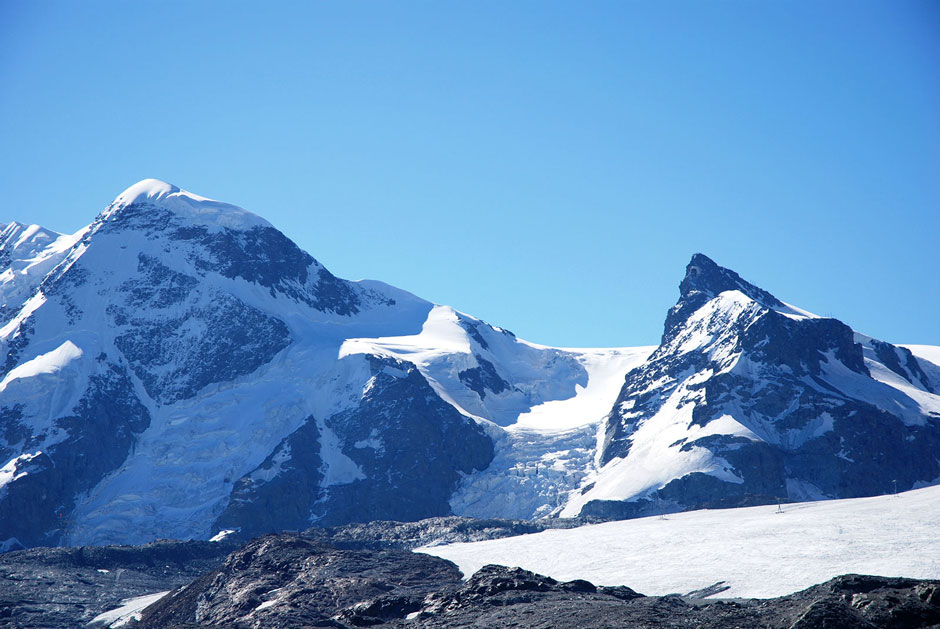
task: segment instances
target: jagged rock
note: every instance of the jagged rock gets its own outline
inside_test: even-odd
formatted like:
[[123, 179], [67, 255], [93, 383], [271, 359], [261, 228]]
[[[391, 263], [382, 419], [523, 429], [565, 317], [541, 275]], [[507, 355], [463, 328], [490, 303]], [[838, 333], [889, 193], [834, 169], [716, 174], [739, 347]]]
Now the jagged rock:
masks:
[[156, 542], [142, 546], [82, 547], [64, 548], [34, 548], [0, 555], [0, 626], [20, 628], [37, 627], [76, 628], [85, 626], [98, 615], [121, 604], [121, 600], [168, 590], [185, 585], [220, 564], [237, 547], [229, 542]]
[[401, 550], [341, 550], [294, 536], [268, 536], [253, 541], [228, 557], [222, 566], [181, 591], [163, 598], [145, 611], [142, 621], [143, 627], [162, 627], [188, 623], [210, 626], [233, 624], [247, 627], [328, 625], [333, 618], [339, 616], [364, 622], [401, 613], [401, 618], [427, 594], [443, 586], [459, 583], [460, 573], [452, 563], [437, 558]]

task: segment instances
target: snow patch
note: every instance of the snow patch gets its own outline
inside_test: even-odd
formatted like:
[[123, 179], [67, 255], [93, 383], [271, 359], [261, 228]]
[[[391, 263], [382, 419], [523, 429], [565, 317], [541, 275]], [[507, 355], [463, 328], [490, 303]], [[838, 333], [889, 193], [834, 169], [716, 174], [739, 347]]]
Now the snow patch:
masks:
[[235, 529], [225, 529], [220, 531], [209, 539], [210, 542], [220, 542], [233, 535], [237, 532]]
[[33, 459], [43, 454], [42, 450], [34, 453], [24, 453], [8, 461], [0, 470], [0, 491], [9, 483], [27, 475], [29, 471], [21, 469]]
[[122, 627], [141, 620], [141, 612], [147, 607], [163, 597], [170, 592], [166, 591], [122, 600], [121, 607], [100, 614], [90, 621], [89, 625], [102, 624], [110, 628]]
[[4, 391], [11, 382], [18, 379], [30, 378], [43, 374], [55, 374], [83, 355], [82, 350], [70, 341], [65, 341], [62, 345], [47, 353], [38, 356], [12, 369], [0, 382], [0, 392]]

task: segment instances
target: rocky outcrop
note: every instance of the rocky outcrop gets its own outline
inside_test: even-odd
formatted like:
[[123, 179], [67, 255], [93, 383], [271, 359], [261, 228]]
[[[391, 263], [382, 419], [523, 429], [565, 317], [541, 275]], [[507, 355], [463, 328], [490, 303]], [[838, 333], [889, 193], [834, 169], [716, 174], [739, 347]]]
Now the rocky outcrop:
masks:
[[325, 525], [386, 519], [406, 521], [451, 514], [449, 500], [461, 476], [486, 468], [493, 458], [493, 443], [480, 426], [458, 412], [434, 393], [424, 376], [411, 364], [388, 358], [372, 358], [370, 384], [358, 407], [332, 416], [326, 423], [346, 444], [342, 452], [358, 465], [363, 477], [325, 490], [325, 500], [314, 520]]
[[346, 615], [369, 620], [363, 624], [374, 624], [388, 618], [401, 618], [419, 608], [425, 596], [443, 586], [460, 583], [460, 573], [453, 564], [441, 559], [400, 550], [340, 550], [295, 536], [270, 536], [253, 541], [228, 557], [222, 566], [180, 591], [165, 598], [146, 610], [141, 624], [145, 627], [164, 627], [190, 623], [204, 626], [237, 624], [248, 627], [329, 625], [334, 617]]
[[252, 627], [284, 626], [385, 627], [592, 627], [633, 626], [722, 628], [732, 626], [787, 628], [826, 627], [903, 628], [928, 627], [940, 622], [940, 583], [908, 579], [847, 575], [785, 597], [766, 600], [743, 599], [730, 601], [703, 599], [712, 592], [693, 593], [689, 596], [646, 597], [625, 586], [599, 587], [583, 580], [563, 582], [517, 568], [487, 565], [463, 582], [455, 568], [446, 561], [398, 550], [342, 550], [293, 535], [258, 539], [231, 555], [222, 566], [188, 586], [171, 593], [141, 613], [143, 627], [199, 626]]
[[313, 522], [326, 526], [383, 519], [410, 521], [451, 514], [448, 501], [462, 475], [484, 469], [493, 458], [493, 442], [478, 425], [441, 400], [413, 364], [389, 358], [370, 357], [370, 377], [358, 406], [327, 418], [323, 427], [340, 445], [339, 455], [355, 468], [357, 476], [341, 484], [325, 483], [322, 434], [313, 416], [287, 438], [256, 469], [239, 480], [226, 510], [213, 525], [213, 530], [237, 529], [239, 540], [285, 529], [303, 530]]
[[141, 546], [82, 547], [66, 548], [34, 548], [0, 555], [0, 626], [20, 628], [40, 627], [73, 628], [84, 627], [101, 613], [121, 606], [123, 600], [169, 590], [186, 585], [219, 565], [237, 546], [227, 542], [157, 542]]

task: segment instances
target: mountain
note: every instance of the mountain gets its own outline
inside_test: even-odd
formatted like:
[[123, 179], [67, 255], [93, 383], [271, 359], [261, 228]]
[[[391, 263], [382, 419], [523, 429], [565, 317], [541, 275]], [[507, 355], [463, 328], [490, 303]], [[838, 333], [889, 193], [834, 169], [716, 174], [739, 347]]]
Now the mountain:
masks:
[[[264, 220], [240, 208], [194, 195], [164, 182], [146, 179], [123, 192], [87, 227], [70, 236], [12, 222], [0, 234], [0, 357], [0, 541], [5, 547], [144, 542], [159, 538], [206, 539], [222, 529], [237, 529], [244, 538], [269, 531], [379, 519], [413, 520], [460, 511], [500, 510], [529, 517], [560, 509], [568, 491], [579, 483], [593, 454], [595, 424], [612, 402], [625, 372], [651, 349], [569, 351], [528, 344], [502, 329], [379, 282], [340, 280]], [[485, 487], [519, 488], [520, 499], [480, 489]], [[544, 473], [525, 475], [529, 462]]]
[[911, 350], [859, 334], [838, 320], [820, 317], [785, 303], [699, 253], [691, 259], [680, 287], [680, 299], [667, 315], [661, 343], [646, 362], [629, 373], [615, 405], [604, 422], [598, 450], [598, 469], [562, 513], [624, 518], [690, 509], [865, 496], [894, 492], [940, 482], [940, 367]]
[[124, 191], [85, 228], [70, 236], [13, 222], [0, 229], [0, 550], [23, 546], [144, 543], [156, 539], [207, 539], [230, 529], [242, 540], [267, 532], [385, 519], [408, 521], [447, 515], [525, 519], [563, 515], [620, 518], [699, 507], [866, 495], [902, 490], [940, 480], [937, 460], [940, 375], [937, 347], [895, 346], [855, 333], [847, 325], [791, 307], [699, 254], [692, 258], [659, 347], [564, 349], [527, 343], [506, 330], [378, 281], [339, 279], [265, 220], [236, 206], [200, 197], [158, 180], [145, 180]]

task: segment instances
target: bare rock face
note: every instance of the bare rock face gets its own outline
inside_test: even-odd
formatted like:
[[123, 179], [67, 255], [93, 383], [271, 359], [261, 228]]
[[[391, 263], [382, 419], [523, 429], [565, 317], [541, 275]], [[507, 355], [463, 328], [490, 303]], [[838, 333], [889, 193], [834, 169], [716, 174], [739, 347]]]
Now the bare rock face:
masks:
[[227, 542], [156, 542], [141, 546], [78, 547], [72, 548], [36, 548], [0, 554], [0, 626], [21, 628], [36, 627], [76, 628], [85, 626], [101, 613], [121, 606], [123, 600], [181, 587], [218, 566], [237, 546]]
[[369, 620], [369, 624], [392, 618], [400, 618], [420, 608], [424, 596], [443, 586], [459, 583], [461, 574], [453, 564], [445, 560], [401, 550], [341, 550], [295, 536], [268, 536], [252, 542], [230, 556], [222, 566], [176, 594], [166, 597], [145, 611], [143, 626], [160, 627], [190, 623], [205, 626], [221, 626], [236, 624], [248, 627], [286, 626], [328, 626], [333, 617], [342, 615]]

